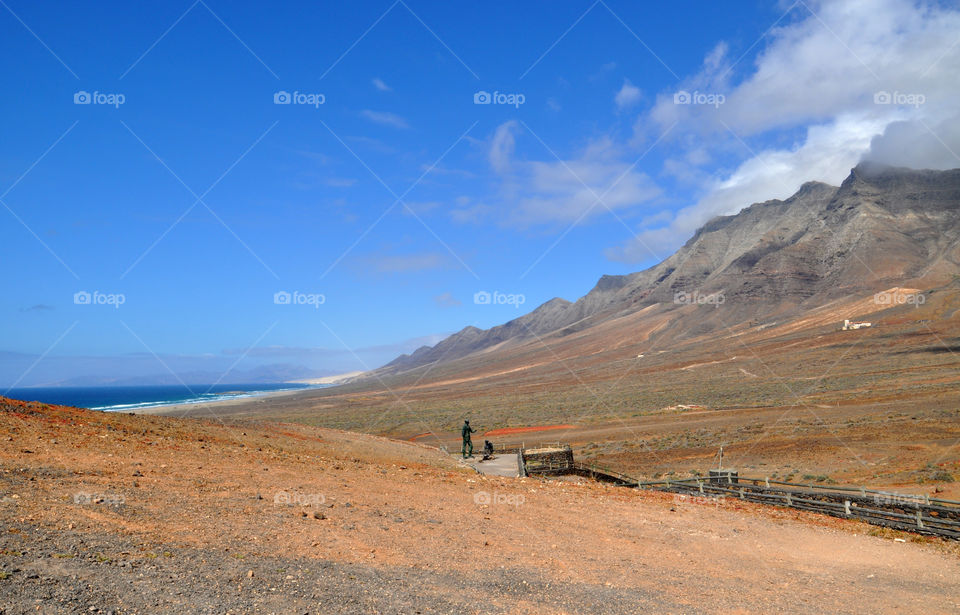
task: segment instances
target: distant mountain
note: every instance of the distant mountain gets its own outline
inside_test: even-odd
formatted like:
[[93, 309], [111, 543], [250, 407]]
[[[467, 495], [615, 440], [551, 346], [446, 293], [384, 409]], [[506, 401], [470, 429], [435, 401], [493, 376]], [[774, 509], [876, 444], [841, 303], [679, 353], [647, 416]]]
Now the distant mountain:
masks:
[[643, 271], [624, 276], [602, 276], [593, 289], [574, 303], [556, 297], [525, 315], [486, 331], [470, 326], [434, 345], [400, 357], [377, 371], [379, 375], [397, 373], [440, 361], [448, 361], [482, 352], [489, 352], [547, 334], [569, 334], [651, 306], [677, 310], [690, 303], [724, 302], [723, 315], [698, 313], [677, 327], [676, 336], [694, 335], [739, 322], [817, 307], [835, 299], [887, 288], [923, 278], [930, 284], [946, 282], [960, 272], [960, 170], [942, 171], [916, 170], [863, 163], [855, 167], [839, 188], [818, 182], [805, 183], [791, 198], [752, 204], [735, 215], [716, 217], [701, 227], [683, 247], [661, 263]]

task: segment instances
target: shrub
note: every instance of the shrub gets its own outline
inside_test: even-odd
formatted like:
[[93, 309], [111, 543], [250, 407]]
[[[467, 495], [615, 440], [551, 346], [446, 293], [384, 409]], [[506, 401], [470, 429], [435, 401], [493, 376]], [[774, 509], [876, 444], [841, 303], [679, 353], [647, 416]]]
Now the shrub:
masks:
[[954, 482], [954, 477], [948, 472], [944, 470], [939, 470], [930, 475], [930, 480], [938, 482]]

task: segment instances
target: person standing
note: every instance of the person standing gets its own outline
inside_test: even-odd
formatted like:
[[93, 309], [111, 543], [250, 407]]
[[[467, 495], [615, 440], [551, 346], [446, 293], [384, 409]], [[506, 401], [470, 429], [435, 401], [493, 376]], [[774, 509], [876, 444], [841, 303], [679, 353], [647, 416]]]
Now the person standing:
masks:
[[472, 446], [471, 434], [476, 431], [470, 427], [469, 420], [465, 420], [464, 424], [461, 431], [462, 433], [462, 450], [461, 450], [464, 460], [468, 457], [473, 457], [473, 444]]

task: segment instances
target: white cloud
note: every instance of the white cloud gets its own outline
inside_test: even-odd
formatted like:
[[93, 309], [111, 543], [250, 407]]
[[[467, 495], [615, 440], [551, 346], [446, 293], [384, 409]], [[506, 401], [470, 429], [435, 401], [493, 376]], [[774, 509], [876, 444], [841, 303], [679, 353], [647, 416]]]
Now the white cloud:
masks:
[[[960, 46], [956, 46], [960, 23], [960, 11], [918, 6], [909, 0], [877, 0], [868, 3], [849, 0], [810, 5], [816, 17], [800, 4], [794, 8], [794, 15], [803, 19], [771, 31], [771, 42], [759, 53], [753, 66], [733, 65], [734, 59], [723, 44], [709, 53], [700, 72], [686, 80], [679, 89], [724, 94], [727, 101], [717, 109], [706, 106], [674, 104], [672, 91], [661, 95], [651, 116], [662, 128], [677, 120], [701, 131], [725, 132], [727, 126], [743, 138], [765, 131], [832, 120], [842, 113], [868, 110], [888, 118], [903, 109], [893, 105], [873, 105], [875, 92], [882, 91], [925, 94], [928, 103], [916, 113], [956, 108], [955, 96], [960, 86], [955, 78], [960, 65]], [[738, 84], [731, 87], [730, 81], [735, 72], [746, 68], [750, 73]]]
[[381, 112], [369, 110], [362, 110], [361, 116], [373, 122], [384, 125], [390, 126], [396, 128], [405, 129], [409, 128], [408, 122], [402, 117], [396, 114], [388, 112]]
[[458, 307], [462, 305], [462, 302], [455, 297], [450, 292], [446, 292], [432, 298], [438, 307], [445, 308]]
[[499, 172], [504, 172], [510, 167], [510, 160], [513, 155], [515, 147], [515, 138], [514, 134], [520, 125], [515, 121], [511, 120], [500, 125], [496, 130], [492, 140], [488, 155], [488, 158], [493, 169]]
[[960, 167], [960, 113], [937, 122], [921, 120], [894, 122], [886, 126], [884, 133], [875, 137], [865, 158], [890, 165], [944, 170]]
[[517, 206], [510, 217], [511, 222], [524, 226], [551, 222], [570, 223], [612, 210], [624, 210], [646, 202], [660, 194], [660, 189], [644, 174], [630, 169], [628, 163], [585, 157], [573, 160], [548, 162], [532, 162], [524, 163], [521, 170], [525, 179], [527, 193], [521, 197]]
[[394, 148], [377, 139], [364, 136], [348, 136], [346, 140], [359, 144], [365, 148], [384, 154], [394, 154], [397, 150]]
[[[660, 195], [660, 190], [648, 176], [622, 161], [620, 148], [610, 137], [593, 141], [578, 156], [564, 160], [551, 159], [546, 161], [514, 160], [516, 137], [520, 127], [516, 121], [509, 121], [498, 127], [491, 141], [488, 155], [491, 165], [504, 179], [503, 200], [510, 203], [509, 211], [499, 210], [501, 224], [523, 228], [544, 224], [571, 224], [605, 212], [630, 209]], [[461, 221], [470, 220], [473, 215], [490, 212], [485, 206], [481, 211], [474, 208], [461, 208]]]
[[385, 83], [384, 81], [379, 78], [373, 78], [372, 82], [375, 88], [380, 91], [387, 92], [392, 91], [392, 88]]
[[806, 181], [818, 181], [838, 185], [858, 162], [873, 136], [882, 128], [882, 122], [853, 116], [844, 116], [825, 126], [813, 126], [808, 129], [804, 144], [792, 150], [768, 149], [757, 153], [741, 164], [733, 173], [721, 180], [715, 180], [704, 197], [694, 205], [677, 211], [667, 225], [642, 231], [625, 245], [607, 251], [607, 256], [613, 260], [628, 262], [637, 262], [653, 258], [660, 260], [666, 257], [707, 221], [716, 216], [734, 213], [755, 202], [789, 197]]
[[633, 106], [639, 102], [642, 98], [642, 94], [640, 89], [632, 84], [629, 80], [624, 80], [622, 87], [616, 94], [614, 99], [618, 109], [622, 110]]
[[425, 214], [438, 208], [442, 207], [443, 203], [439, 201], [404, 201], [403, 214], [406, 215], [420, 215]]
[[[706, 94], [723, 94], [726, 100], [718, 106], [674, 103], [674, 91], [661, 94], [651, 112], [640, 117], [636, 125], [637, 141], [649, 141], [673, 125], [672, 142], [689, 151], [701, 150], [695, 156], [685, 156], [690, 169], [683, 171], [674, 156], [664, 168], [673, 177], [701, 178], [704, 196], [695, 204], [679, 211], [670, 224], [658, 229], [643, 229], [637, 239], [607, 252], [610, 258], [632, 262], [667, 255], [711, 216], [733, 213], [755, 202], [788, 196], [808, 179], [838, 184], [862, 158], [918, 168], [960, 168], [960, 114], [956, 111], [960, 100], [960, 46], [960, 11], [903, 0], [877, 0], [868, 3], [851, 0], [826, 3], [808, 3], [815, 16], [802, 3], [795, 6], [794, 21], [770, 31], [769, 42], [751, 66], [736, 65], [724, 43], [717, 46], [706, 58], [700, 72], [684, 81], [678, 89]], [[739, 148], [750, 153], [732, 169], [704, 180], [697, 158], [707, 163], [717, 155], [734, 153]], [[875, 96], [883, 91], [895, 96], [922, 95], [924, 104], [876, 104]], [[801, 142], [785, 147], [778, 144], [799, 130]], [[747, 74], [736, 86], [730, 83], [735, 72], [747, 69]]]
[[459, 196], [454, 201], [454, 206], [450, 211], [450, 217], [453, 222], [460, 224], [477, 224], [496, 213], [496, 209], [488, 204], [481, 202], [477, 202], [467, 196]]

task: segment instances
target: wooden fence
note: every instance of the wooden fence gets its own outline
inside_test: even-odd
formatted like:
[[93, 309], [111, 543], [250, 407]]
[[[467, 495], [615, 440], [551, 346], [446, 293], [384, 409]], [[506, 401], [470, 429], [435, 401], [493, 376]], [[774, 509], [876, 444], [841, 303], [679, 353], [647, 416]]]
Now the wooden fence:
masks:
[[696, 477], [687, 479], [641, 482], [622, 473], [592, 465], [575, 462], [572, 466], [561, 464], [539, 467], [528, 472], [540, 475], [575, 474], [623, 486], [664, 491], [690, 496], [716, 499], [718, 503], [727, 498], [816, 512], [842, 518], [855, 519], [879, 526], [960, 540], [960, 502], [921, 495], [902, 494], [859, 487], [804, 484], [741, 476], [727, 478], [725, 482], [716, 478]]

